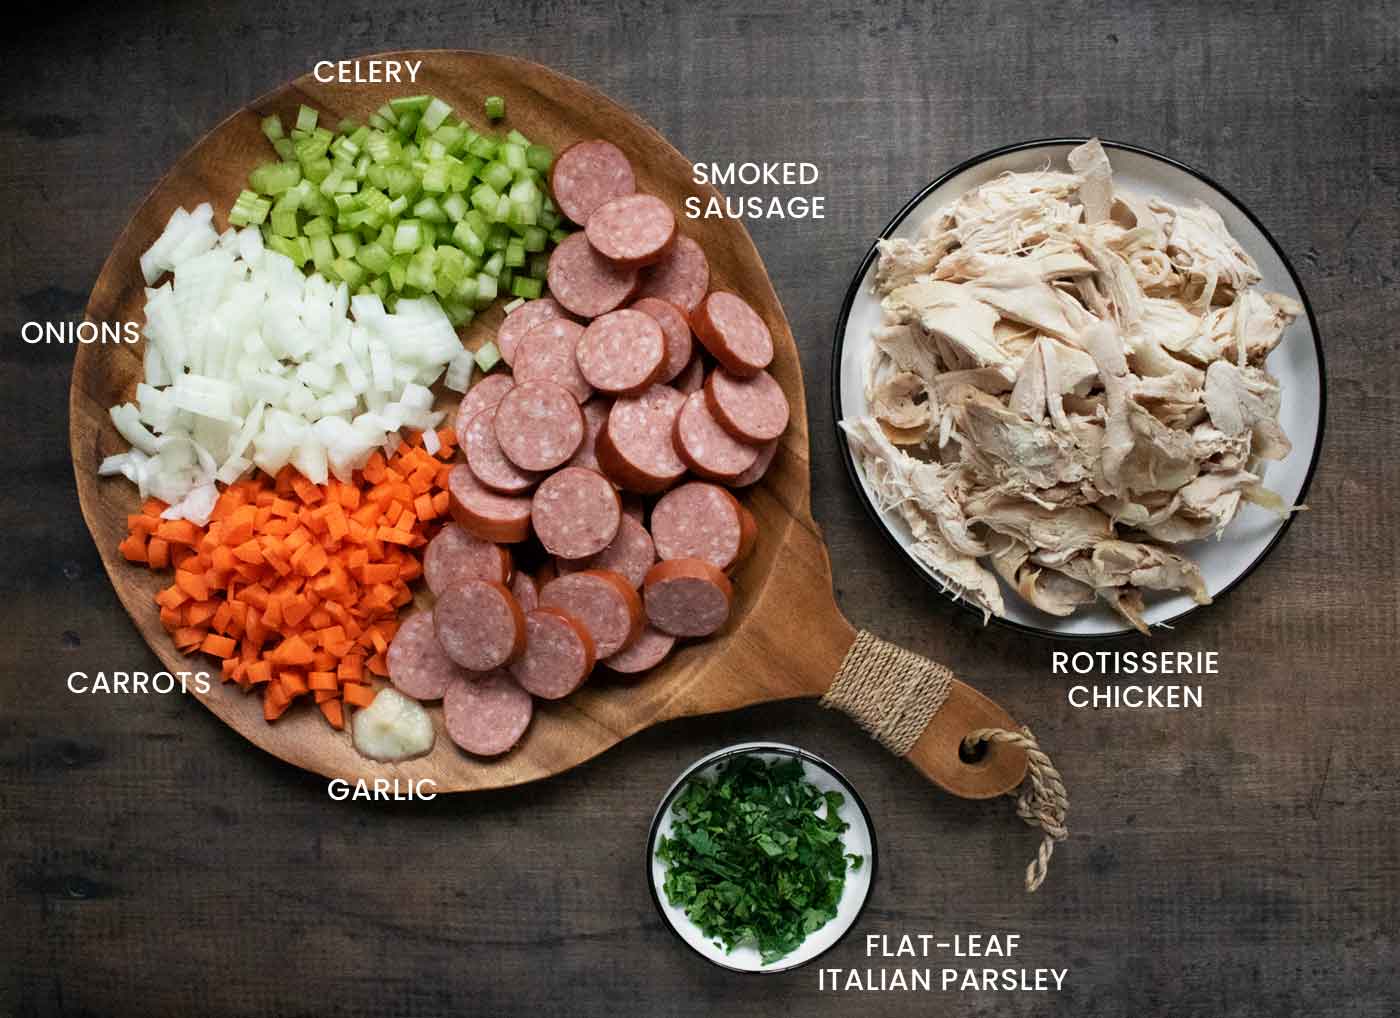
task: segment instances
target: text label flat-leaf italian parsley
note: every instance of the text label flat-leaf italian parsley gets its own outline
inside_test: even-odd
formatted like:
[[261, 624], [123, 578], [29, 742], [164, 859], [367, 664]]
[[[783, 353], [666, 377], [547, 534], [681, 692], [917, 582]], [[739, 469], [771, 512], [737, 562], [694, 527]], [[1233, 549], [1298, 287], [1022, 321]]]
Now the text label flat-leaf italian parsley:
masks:
[[838, 815], [845, 798], [838, 791], [821, 792], [805, 779], [802, 762], [790, 758], [769, 762], [749, 754], [722, 764], [713, 780], [693, 778], [673, 802], [673, 830], [659, 842], [657, 857], [668, 866], [664, 889], [670, 903], [683, 909], [704, 934], [730, 950], [744, 941], [756, 944], [766, 966], [796, 949], [806, 937], [835, 917], [844, 886], [848, 859], [852, 870], [860, 868], [862, 856], [845, 854], [841, 836], [848, 826]]

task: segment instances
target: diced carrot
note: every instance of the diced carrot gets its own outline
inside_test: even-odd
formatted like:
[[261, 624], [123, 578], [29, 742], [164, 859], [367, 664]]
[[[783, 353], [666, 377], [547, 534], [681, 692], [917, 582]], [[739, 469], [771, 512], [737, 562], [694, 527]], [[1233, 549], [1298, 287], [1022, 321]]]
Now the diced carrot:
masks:
[[180, 519], [163, 521], [157, 526], [156, 535], [170, 543], [193, 547], [197, 546], [203, 535], [199, 527], [188, 520]]
[[217, 657], [229, 657], [237, 650], [237, 643], [228, 637], [210, 633], [203, 640], [200, 645], [200, 650]]
[[328, 699], [318, 703], [319, 708], [330, 725], [337, 730], [343, 730], [344, 726], [343, 708], [340, 699]]
[[147, 544], [147, 563], [151, 569], [166, 569], [170, 563], [170, 547], [168, 542], [158, 537], [151, 537]]
[[208, 586], [203, 575], [199, 573], [177, 568], [175, 575], [176, 585], [193, 599], [199, 601], [207, 600], [209, 596]]
[[376, 690], [369, 686], [358, 683], [346, 683], [342, 688], [342, 694], [346, 703], [359, 708], [368, 707], [373, 701], [376, 695]]
[[119, 550], [128, 561], [140, 563], [148, 563], [147, 536], [144, 532], [133, 532], [118, 545]]

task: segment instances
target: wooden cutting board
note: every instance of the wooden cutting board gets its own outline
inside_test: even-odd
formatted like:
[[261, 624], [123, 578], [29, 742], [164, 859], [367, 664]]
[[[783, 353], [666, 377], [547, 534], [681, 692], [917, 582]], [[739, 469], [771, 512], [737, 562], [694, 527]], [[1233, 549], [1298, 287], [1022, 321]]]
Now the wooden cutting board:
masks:
[[[761, 524], [757, 551], [737, 572], [735, 614], [722, 636], [682, 648], [660, 667], [636, 682], [597, 677], [563, 703], [541, 703], [522, 744], [500, 759], [484, 760], [464, 755], [444, 735], [440, 708], [431, 707], [439, 735], [430, 755], [398, 765], [378, 764], [355, 753], [348, 734], [331, 730], [316, 710], [296, 708], [272, 725], [263, 720], [260, 698], [219, 683], [200, 700], [252, 743], [288, 762], [332, 778], [433, 779], [439, 792], [507, 787], [564, 772], [645, 728], [670, 719], [727, 711], [762, 702], [820, 695], [826, 691], [857, 634], [835, 605], [828, 553], [811, 515], [806, 407], [797, 346], [761, 259], [741, 222], [680, 220], [683, 230], [703, 245], [711, 263], [713, 288], [737, 291], [757, 309], [772, 329], [777, 352], [771, 370], [792, 404], [791, 422], [769, 475], [743, 498]], [[362, 120], [387, 100], [414, 90], [439, 95], [468, 120], [481, 125], [485, 96], [504, 96], [508, 113], [501, 130], [513, 127], [558, 152], [574, 141], [602, 136], [626, 151], [636, 170], [639, 189], [661, 196], [679, 211], [687, 195], [711, 196], [714, 189], [692, 183], [690, 162], [642, 119], [586, 85], [531, 62], [495, 55], [454, 51], [413, 51], [374, 56], [424, 62], [415, 86], [319, 84], [308, 75], [277, 89], [229, 117], [187, 152], [154, 188], [119, 238], [98, 279], [85, 313], [91, 322], [143, 322], [144, 284], [137, 261], [177, 207], [213, 202], [218, 228], [253, 167], [275, 157], [259, 128], [260, 117], [277, 112], [288, 125], [303, 102], [321, 112], [321, 123], [335, 125], [343, 116]], [[213, 659], [182, 656], [160, 624], [153, 596], [170, 579], [125, 561], [117, 550], [127, 516], [139, 506], [135, 488], [121, 477], [98, 479], [96, 469], [104, 456], [126, 450], [108, 416], [108, 407], [132, 399], [142, 369], [140, 347], [81, 346], [76, 355], [70, 398], [70, 441], [82, 511], [119, 597], [150, 646], [170, 670], [209, 668]], [[998, 745], [972, 764], [959, 759], [961, 737], [979, 727], [1015, 727], [1007, 712], [969, 686], [955, 681], [951, 695], [907, 756], [920, 771], [949, 792], [976, 799], [1000, 795], [1019, 785], [1026, 765], [1022, 751]], [[491, 338], [502, 316], [499, 305], [470, 325], [464, 338], [473, 348]]]

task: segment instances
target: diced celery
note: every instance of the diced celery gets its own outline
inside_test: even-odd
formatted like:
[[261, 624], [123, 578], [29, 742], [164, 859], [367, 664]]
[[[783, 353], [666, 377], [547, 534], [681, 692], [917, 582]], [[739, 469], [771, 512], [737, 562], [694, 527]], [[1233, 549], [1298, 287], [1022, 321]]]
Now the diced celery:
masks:
[[328, 216], [318, 216], [306, 221], [302, 226], [301, 232], [308, 237], [317, 236], [330, 236], [334, 231], [334, 224]]
[[389, 108], [396, 116], [401, 118], [404, 113], [413, 112], [420, 112], [427, 108], [432, 98], [428, 95], [416, 95], [418, 96], [401, 97], [390, 101]]
[[290, 138], [285, 137], [277, 139], [273, 143], [274, 150], [283, 161], [294, 161], [296, 158], [296, 150], [294, 142]]
[[546, 230], [538, 226], [527, 226], [522, 235], [524, 250], [531, 253], [544, 252], [548, 241], [548, 234]]
[[488, 258], [483, 268], [483, 273], [495, 278], [500, 275], [505, 265], [505, 251], [497, 251]]
[[470, 304], [476, 301], [478, 293], [478, 276], [470, 275], [460, 281], [454, 291], [452, 300]]
[[443, 193], [449, 190], [449, 180], [451, 168], [451, 164], [445, 161], [431, 162], [424, 172], [421, 181], [423, 190], [432, 193]]
[[503, 161], [513, 174], [527, 169], [526, 150], [523, 146], [507, 142], [502, 148], [502, 153], [501, 157]]
[[531, 277], [542, 280], [547, 277], [549, 258], [547, 254], [540, 253], [532, 255], [529, 260], [528, 273]]
[[539, 279], [523, 276], [516, 276], [511, 282], [511, 292], [518, 297], [533, 300], [541, 297], [543, 290], [543, 284]]
[[420, 223], [416, 220], [403, 220], [397, 225], [393, 245], [393, 250], [396, 254], [416, 251], [422, 243], [423, 238]]
[[526, 265], [526, 253], [523, 241], [518, 238], [512, 238], [508, 243], [504, 256], [504, 264], [509, 267], [517, 268]]
[[493, 224], [490, 228], [486, 243], [487, 251], [504, 251], [510, 240], [510, 232], [508, 227], [503, 224]]
[[501, 359], [500, 351], [494, 341], [489, 341], [476, 351], [474, 356], [478, 368], [484, 373], [490, 372]]
[[273, 205], [271, 212], [271, 225], [274, 233], [282, 237], [293, 238], [298, 235], [297, 212], [297, 206], [295, 201], [290, 199], [290, 192], [284, 192], [283, 196]]
[[269, 162], [256, 167], [249, 175], [249, 186], [257, 192], [274, 197], [295, 186], [301, 181], [302, 175], [301, 167], [295, 163], [281, 162]]
[[468, 220], [464, 218], [455, 227], [452, 234], [452, 240], [461, 249], [471, 255], [479, 256], [485, 252], [485, 242], [479, 235], [472, 230]]
[[401, 255], [392, 260], [389, 270], [389, 278], [392, 289], [396, 292], [402, 291], [406, 284], [409, 256]]
[[502, 119], [505, 115], [506, 110], [504, 98], [500, 96], [491, 96], [486, 98], [484, 105], [486, 115], [489, 119], [496, 120]]
[[244, 190], [240, 194], [229, 214], [229, 223], [234, 226], [261, 225], [267, 218], [273, 202], [263, 197], [250, 190]]
[[551, 149], [543, 145], [531, 144], [526, 148], [526, 161], [529, 166], [542, 174], [548, 172], [552, 166], [554, 156]]
[[353, 235], [346, 233], [336, 233], [331, 238], [332, 242], [339, 255], [344, 258], [353, 258], [359, 246], [357, 239]]
[[318, 120], [318, 115], [317, 111], [305, 105], [301, 105], [299, 108], [296, 121], [296, 129], [303, 131], [311, 131], [316, 128]]
[[479, 306], [486, 306], [496, 299], [498, 289], [496, 276], [483, 272], [477, 276], [477, 295], [475, 303]]
[[285, 136], [282, 122], [279, 116], [273, 114], [262, 119], [260, 123], [262, 132], [269, 141], [274, 143]]
[[335, 259], [332, 270], [352, 289], [357, 288], [367, 277], [366, 270], [360, 265], [346, 257]]
[[311, 256], [317, 270], [323, 273], [331, 271], [336, 257], [333, 245], [328, 237], [310, 237]]
[[376, 241], [361, 245], [354, 255], [356, 261], [372, 274], [378, 276], [387, 272], [392, 261], [390, 253]]
[[563, 242], [570, 235], [568, 230], [560, 228], [556, 228], [551, 231], [550, 236], [551, 241], [556, 245]]
[[480, 172], [481, 179], [495, 191], [499, 193], [505, 191], [511, 186], [513, 175], [511, 168], [505, 162], [491, 162]]
[[455, 223], [461, 221], [467, 210], [467, 204], [464, 198], [457, 192], [449, 195], [441, 201], [441, 206], [448, 219]]
[[436, 131], [451, 113], [453, 108], [436, 97], [432, 97], [423, 113], [422, 122], [429, 130]]
[[446, 222], [448, 218], [441, 205], [435, 197], [428, 195], [415, 204], [412, 210], [413, 215], [417, 218], [435, 223]]
[[424, 247], [415, 253], [410, 260], [407, 270], [406, 280], [408, 285], [424, 291], [431, 291], [435, 284], [435, 254], [432, 248]]

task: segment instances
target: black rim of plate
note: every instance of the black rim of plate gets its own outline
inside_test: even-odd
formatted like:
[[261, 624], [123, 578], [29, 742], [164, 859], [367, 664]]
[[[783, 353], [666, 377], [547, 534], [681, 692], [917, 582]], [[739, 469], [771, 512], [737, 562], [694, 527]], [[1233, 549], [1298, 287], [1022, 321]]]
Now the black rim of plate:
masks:
[[[1054, 137], [1005, 145], [972, 157], [939, 176], [911, 198], [885, 226], [862, 259], [846, 293], [836, 325], [831, 364], [831, 401], [837, 440], [850, 480], [865, 510], [900, 556], [931, 588], [960, 609], [980, 616], [981, 610], [944, 589], [935, 577], [924, 570], [901, 544], [867, 493], [840, 424], [842, 417], [841, 390], [841, 363], [848, 318], [867, 274], [878, 253], [877, 242], [888, 237], [936, 190], [958, 175], [998, 157], [1036, 148], [1083, 144], [1087, 137]], [[1102, 146], [1147, 157], [1194, 177], [1220, 195], [1249, 220], [1271, 246], [1287, 272], [1297, 292], [1311, 330], [1319, 374], [1318, 420], [1313, 451], [1297, 500], [1305, 501], [1319, 461], [1325, 433], [1327, 398], [1326, 370], [1320, 330], [1311, 304], [1298, 273], [1278, 242], [1254, 213], [1223, 186], [1204, 173], [1176, 159], [1134, 144], [1101, 139]], [[1137, 634], [1131, 627], [1109, 633], [1068, 633], [994, 616], [990, 620], [1001, 627], [1036, 636], [1069, 641], [1093, 641], [1118, 639]], [[1215, 605], [1250, 576], [1274, 549], [1291, 526], [1297, 513], [1285, 518], [1265, 548], [1233, 579], [1212, 598]], [[1168, 627], [1210, 605], [1194, 605], [1152, 627]]]
[[[663, 797], [648, 831], [645, 862], [648, 885], [653, 903], [664, 926], [686, 948], [710, 964], [743, 975], [769, 975], [794, 971], [821, 957], [841, 943], [859, 923], [869, 903], [878, 873], [878, 844], [874, 823], [863, 800], [849, 779], [828, 761], [799, 747], [777, 742], [756, 742], [737, 745], [711, 753], [687, 767]], [[788, 964], [780, 963], [755, 969], [742, 968], [711, 957], [687, 941], [676, 927], [663, 902], [655, 875], [653, 853], [662, 820], [670, 811], [674, 799], [687, 782], [699, 772], [736, 757], [754, 754], [769, 754], [795, 757], [828, 773], [848, 796], [862, 817], [870, 836], [869, 879], [864, 896], [848, 925], [832, 943], [809, 958]]]

